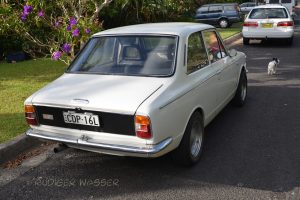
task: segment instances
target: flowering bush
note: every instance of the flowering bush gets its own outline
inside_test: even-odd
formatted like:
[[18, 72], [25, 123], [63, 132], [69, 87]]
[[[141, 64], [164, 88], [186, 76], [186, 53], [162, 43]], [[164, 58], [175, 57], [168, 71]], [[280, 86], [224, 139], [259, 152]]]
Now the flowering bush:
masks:
[[34, 0], [26, 0], [20, 10], [15, 10], [8, 16], [1, 16], [6, 23], [2, 24], [9, 24], [6, 28], [17, 33], [28, 41], [23, 47], [24, 50], [31, 54], [43, 53], [47, 52], [51, 54], [53, 60], [61, 60], [66, 63], [69, 64], [74, 57], [75, 53], [80, 50], [80, 49], [90, 36], [92, 32], [96, 32], [102, 30], [102, 23], [99, 21], [98, 16], [102, 8], [110, 4], [113, 0], [102, 0], [99, 4], [99, 0], [82, 1], [72, 0], [65, 1], [65, 0], [44, 1]]

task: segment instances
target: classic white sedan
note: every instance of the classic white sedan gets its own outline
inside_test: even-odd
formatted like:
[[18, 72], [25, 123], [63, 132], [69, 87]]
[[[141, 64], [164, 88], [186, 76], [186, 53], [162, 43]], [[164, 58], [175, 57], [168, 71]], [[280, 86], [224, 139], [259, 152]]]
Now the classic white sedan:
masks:
[[292, 44], [293, 40], [294, 30], [294, 22], [289, 12], [286, 7], [279, 5], [274, 5], [270, 4], [258, 6], [251, 10], [250, 14], [246, 18], [244, 23], [242, 32], [243, 36], [243, 44], [248, 45], [251, 39], [275, 39], [273, 38], [280, 39], [285, 39], [288, 44]]
[[107, 154], [126, 156], [149, 157], [158, 157], [172, 151], [175, 159], [182, 164], [191, 165], [199, 160], [203, 147], [204, 128], [232, 99], [234, 104], [242, 106], [246, 99], [247, 92], [246, 57], [243, 53], [227, 49], [213, 26], [196, 23], [159, 23], [129, 26], [108, 30], [95, 34], [86, 45], [62, 76], [28, 98], [25, 102], [25, 115], [30, 128], [27, 132], [28, 136], [60, 142], [70, 147]]

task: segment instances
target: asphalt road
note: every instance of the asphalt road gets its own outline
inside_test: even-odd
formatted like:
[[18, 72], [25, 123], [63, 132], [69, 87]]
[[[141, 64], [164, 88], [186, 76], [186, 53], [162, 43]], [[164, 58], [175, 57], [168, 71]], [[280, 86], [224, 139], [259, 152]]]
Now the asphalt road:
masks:
[[[247, 54], [249, 89], [247, 105], [240, 109], [228, 105], [224, 110], [206, 129], [206, 137], [204, 153], [200, 163], [192, 168], [185, 168], [174, 165], [168, 156], [156, 159], [143, 159], [118, 157], [103, 155], [71, 149], [55, 154], [48, 152], [27, 161], [19, 168], [10, 170], [0, 170], [0, 199], [126, 199], [240, 199], [300, 199], [300, 75], [300, 27], [298, 26], [296, 31], [294, 43], [291, 47], [276, 43], [253, 44], [249, 46], [243, 46], [240, 41], [233, 47]], [[274, 57], [278, 57], [281, 61], [277, 76], [267, 76], [267, 63]]]

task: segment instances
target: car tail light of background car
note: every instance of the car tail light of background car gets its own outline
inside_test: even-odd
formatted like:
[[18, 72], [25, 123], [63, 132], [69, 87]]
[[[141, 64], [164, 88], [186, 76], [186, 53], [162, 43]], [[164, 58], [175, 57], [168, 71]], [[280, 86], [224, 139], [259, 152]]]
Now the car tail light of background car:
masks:
[[282, 22], [279, 22], [277, 25], [277, 27], [287, 27], [294, 26], [294, 22], [292, 21], [286, 21]]
[[256, 22], [244, 22], [243, 26], [248, 27], [258, 27], [258, 23]]
[[26, 120], [29, 125], [34, 125], [34, 126], [38, 125], [38, 123], [36, 113], [33, 105], [25, 105], [25, 116]]
[[135, 117], [135, 124], [136, 136], [143, 139], [150, 139], [152, 136], [151, 127], [151, 123], [149, 117], [145, 116], [137, 115]]

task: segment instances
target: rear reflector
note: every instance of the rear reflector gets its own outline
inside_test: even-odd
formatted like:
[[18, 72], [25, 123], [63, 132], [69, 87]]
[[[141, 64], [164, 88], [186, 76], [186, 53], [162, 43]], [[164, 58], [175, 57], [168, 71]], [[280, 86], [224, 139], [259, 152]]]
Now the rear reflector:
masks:
[[256, 22], [244, 22], [243, 26], [248, 27], [258, 27], [258, 23]]
[[279, 22], [277, 25], [277, 27], [287, 27], [294, 26], [294, 22], [292, 21], [286, 21], [282, 22]]
[[151, 124], [150, 120], [147, 116], [143, 116], [137, 115], [135, 117], [135, 128], [137, 137], [144, 139], [150, 139], [152, 137], [151, 128]]
[[26, 120], [29, 125], [36, 125], [34, 126], [38, 125], [38, 123], [34, 107], [33, 105], [25, 105], [25, 116]]

